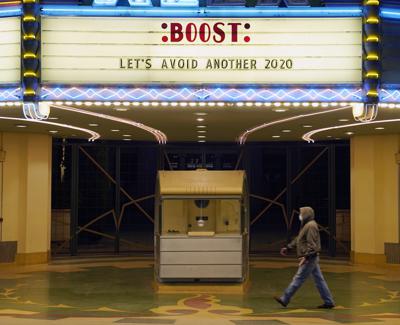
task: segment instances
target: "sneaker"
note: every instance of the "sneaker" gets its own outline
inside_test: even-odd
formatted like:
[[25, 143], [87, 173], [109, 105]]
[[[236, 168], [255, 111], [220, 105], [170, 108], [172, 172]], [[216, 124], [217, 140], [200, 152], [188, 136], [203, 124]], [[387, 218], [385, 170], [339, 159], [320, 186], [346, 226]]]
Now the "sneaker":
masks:
[[287, 307], [287, 303], [286, 305], [279, 297], [274, 296], [273, 299], [278, 302], [278, 303], [284, 307]]
[[328, 304], [324, 303], [324, 304], [318, 306], [317, 308], [322, 309], [331, 309], [335, 307], [336, 306], [332, 304]]

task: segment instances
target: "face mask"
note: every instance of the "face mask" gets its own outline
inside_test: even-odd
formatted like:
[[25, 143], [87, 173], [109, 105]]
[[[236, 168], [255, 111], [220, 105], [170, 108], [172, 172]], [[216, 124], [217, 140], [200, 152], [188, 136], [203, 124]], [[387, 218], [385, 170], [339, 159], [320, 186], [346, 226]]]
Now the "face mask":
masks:
[[299, 218], [300, 219], [298, 220], [303, 221], [303, 217], [300, 213]]

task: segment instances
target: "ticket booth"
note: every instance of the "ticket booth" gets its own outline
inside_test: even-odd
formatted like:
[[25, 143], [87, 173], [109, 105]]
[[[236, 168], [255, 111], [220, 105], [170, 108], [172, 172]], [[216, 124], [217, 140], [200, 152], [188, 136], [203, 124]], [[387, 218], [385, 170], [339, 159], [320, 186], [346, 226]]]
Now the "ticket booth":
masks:
[[194, 171], [159, 171], [157, 180], [155, 218], [155, 267], [156, 279], [160, 282], [208, 282], [244, 282], [248, 276], [249, 234], [249, 204], [245, 171], [218, 171], [196, 170]]

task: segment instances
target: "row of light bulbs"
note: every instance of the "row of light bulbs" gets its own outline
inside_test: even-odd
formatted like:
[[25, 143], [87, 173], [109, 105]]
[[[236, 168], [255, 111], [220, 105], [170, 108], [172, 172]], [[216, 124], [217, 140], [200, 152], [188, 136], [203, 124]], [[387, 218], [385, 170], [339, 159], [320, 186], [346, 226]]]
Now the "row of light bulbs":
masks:
[[[232, 106], [241, 107], [286, 107], [320, 107], [341, 107], [358, 104], [354, 102], [132, 102], [122, 101], [124, 102], [117, 101], [113, 102], [109, 101], [102, 102], [98, 101], [45, 101], [45, 103], [56, 105], [63, 105], [88, 106], [86, 107], [95, 106], [112, 106], [117, 107], [142, 106], [147, 107], [151, 106], [154, 107], [162, 106], [181, 107], [206, 107], [204, 106], [213, 107], [234, 107]], [[22, 106], [22, 102], [16, 101], [0, 102], [0, 107], [17, 107]], [[383, 108], [400, 108], [400, 103], [380, 103], [379, 106]]]
[[151, 106], [155, 107], [157, 106], [188, 107], [222, 107], [226, 106], [230, 107], [234, 106], [241, 107], [254, 107], [252, 106], [261, 107], [279, 107], [283, 106], [287, 107], [291, 106], [298, 107], [302, 106], [305, 107], [326, 107], [349, 106], [347, 105], [357, 104], [353, 102], [160, 102], [154, 101], [150, 102], [146, 101], [145, 102], [111, 101], [71, 101], [47, 101], [46, 103], [58, 105], [94, 106], [113, 106], [117, 107], [122, 106], [142, 106], [147, 107]]

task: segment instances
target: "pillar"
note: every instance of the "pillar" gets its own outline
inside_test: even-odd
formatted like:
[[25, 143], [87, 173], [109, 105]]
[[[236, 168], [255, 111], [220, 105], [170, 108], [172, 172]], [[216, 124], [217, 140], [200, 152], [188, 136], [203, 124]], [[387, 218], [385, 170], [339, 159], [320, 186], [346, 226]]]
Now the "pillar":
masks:
[[52, 138], [47, 135], [22, 133], [5, 133], [1, 133], [3, 149], [6, 153], [3, 168], [2, 200], [3, 212], [3, 222], [2, 237], [3, 241], [17, 241], [16, 263], [21, 264], [31, 264], [44, 263], [48, 261], [50, 249], [51, 204]]
[[386, 135], [378, 136], [356, 136], [351, 139], [351, 239], [352, 259], [354, 263], [381, 264], [386, 263], [385, 248], [385, 243], [399, 243], [399, 166], [396, 160], [396, 155], [400, 150], [400, 135]]

